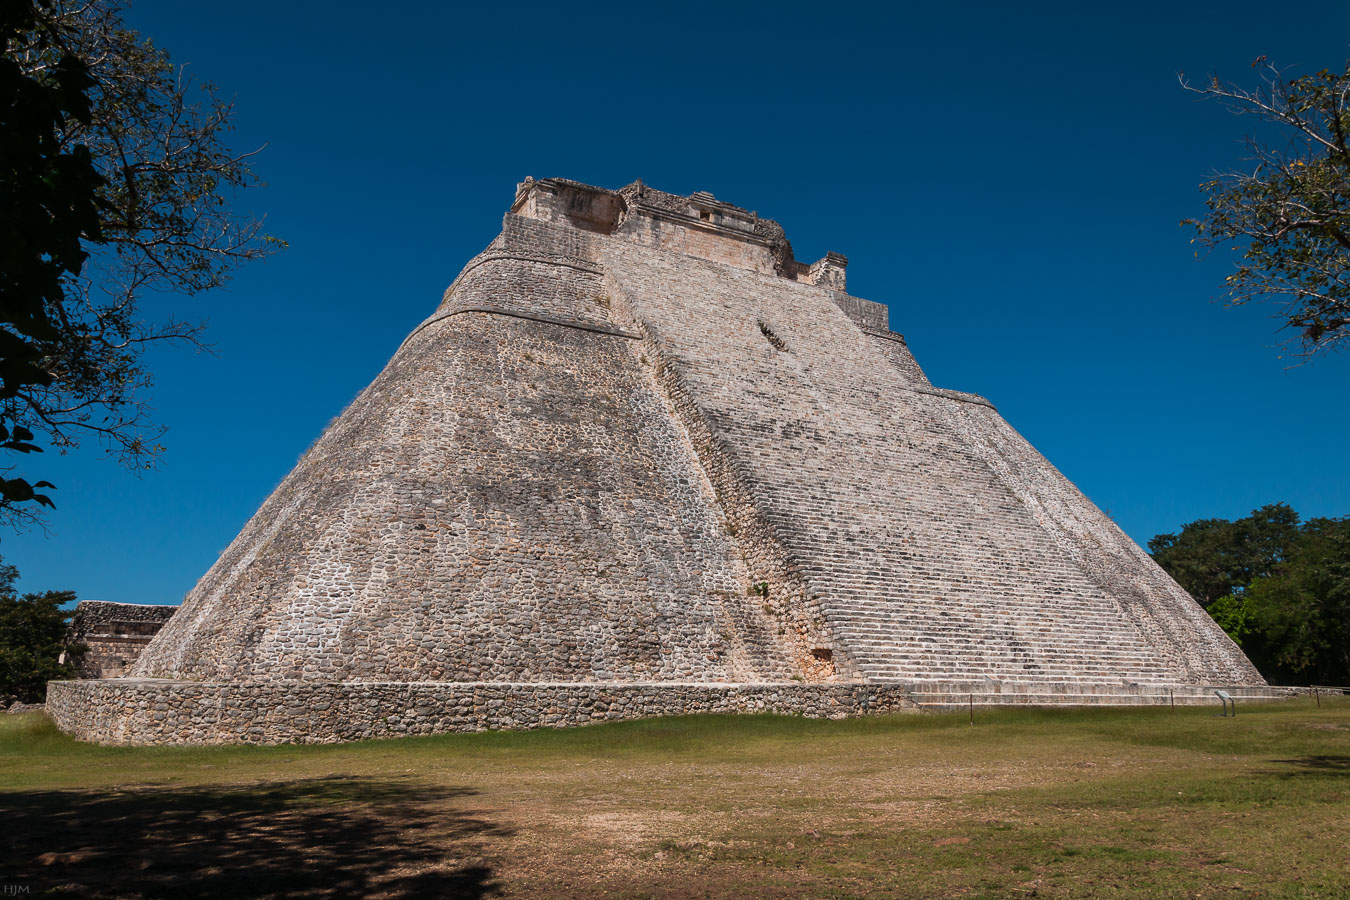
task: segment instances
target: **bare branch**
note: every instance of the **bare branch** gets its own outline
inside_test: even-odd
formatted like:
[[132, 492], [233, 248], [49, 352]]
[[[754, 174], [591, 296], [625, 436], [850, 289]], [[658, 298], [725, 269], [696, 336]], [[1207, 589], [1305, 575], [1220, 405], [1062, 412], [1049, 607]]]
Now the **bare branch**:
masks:
[[[226, 283], [236, 266], [283, 249], [284, 243], [263, 235], [263, 220], [236, 210], [232, 202], [237, 192], [259, 184], [249, 166], [260, 150], [237, 154], [225, 142], [235, 119], [234, 101], [221, 98], [213, 84], [196, 82], [186, 67], [171, 65], [167, 54], [124, 26], [122, 0], [55, 0], [38, 8], [38, 28], [6, 46], [6, 54], [32, 79], [48, 78], [63, 53], [83, 59], [95, 83], [88, 93], [93, 116], [87, 121], [68, 120], [56, 138], [68, 153], [83, 145], [104, 182], [98, 193], [101, 239], [84, 247], [89, 254], [82, 268], [63, 277], [61, 296], [45, 313], [59, 328], [35, 350], [51, 384], [6, 385], [0, 409], [2, 424], [45, 434], [50, 444], [64, 452], [91, 436], [129, 466], [144, 467], [161, 451], [162, 428], [154, 423], [143, 395], [151, 380], [143, 365], [143, 348], [156, 343], [175, 342], [210, 351], [201, 339], [204, 326], [172, 317], [160, 322], [145, 321], [138, 307], [146, 292], [194, 294]], [[0, 521], [15, 523], [29, 514], [0, 501]]]
[[1350, 340], [1350, 151], [1347, 147], [1350, 119], [1350, 65], [1343, 75], [1327, 71], [1292, 79], [1262, 57], [1254, 65], [1260, 72], [1261, 86], [1253, 90], [1211, 79], [1207, 87], [1196, 87], [1179, 74], [1180, 86], [1203, 99], [1215, 99], [1232, 112], [1286, 126], [1294, 132], [1285, 149], [1273, 148], [1250, 136], [1244, 140], [1252, 170], [1220, 173], [1202, 185], [1209, 211], [1205, 218], [1185, 221], [1197, 229], [1197, 241], [1206, 248], [1234, 248], [1243, 255], [1225, 284], [1224, 300], [1231, 306], [1270, 299], [1278, 303], [1285, 328], [1297, 330], [1284, 344], [1304, 360], [1345, 347]]

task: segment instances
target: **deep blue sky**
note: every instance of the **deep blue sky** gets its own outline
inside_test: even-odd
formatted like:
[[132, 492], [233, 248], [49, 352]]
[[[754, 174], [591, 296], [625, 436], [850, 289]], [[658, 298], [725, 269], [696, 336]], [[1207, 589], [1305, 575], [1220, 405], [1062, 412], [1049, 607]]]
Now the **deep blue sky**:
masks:
[[1203, 208], [1197, 185], [1212, 168], [1234, 164], [1246, 123], [1181, 92], [1176, 71], [1251, 79], [1250, 60], [1262, 54], [1305, 71], [1341, 65], [1350, 52], [1350, 4], [1304, 1], [1292, 15], [1264, 3], [976, 4], [500, 4], [140, 1], [129, 22], [238, 99], [238, 148], [268, 144], [255, 167], [271, 185], [242, 198], [291, 249], [242, 272], [226, 290], [154, 306], [209, 320], [217, 356], [157, 349], [153, 398], [169, 447], [158, 469], [137, 478], [90, 448], [62, 459], [41, 459], [59, 490], [49, 532], [3, 537], [0, 554], [22, 569], [24, 590], [75, 588], [81, 598], [176, 604], [333, 416], [369, 382], [466, 261], [494, 237], [519, 179], [559, 175], [616, 189], [636, 178], [673, 193], [703, 190], [781, 221], [800, 259], [846, 253], [851, 293], [885, 303], [935, 385], [986, 394], [1008, 419], [1139, 542], [1199, 517], [1236, 517], [1267, 501], [1286, 500], [1307, 516], [1350, 514], [1350, 356], [1292, 369], [1277, 356], [1271, 309], [1226, 310], [1212, 301], [1230, 261], [1196, 259], [1178, 220]]

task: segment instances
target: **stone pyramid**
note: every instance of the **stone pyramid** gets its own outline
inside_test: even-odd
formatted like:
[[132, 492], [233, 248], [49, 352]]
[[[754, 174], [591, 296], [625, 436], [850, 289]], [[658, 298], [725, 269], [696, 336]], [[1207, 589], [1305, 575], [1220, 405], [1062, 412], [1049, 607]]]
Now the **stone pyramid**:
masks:
[[1208, 685], [1262, 695], [1265, 683], [1238, 648], [1152, 560], [1001, 418], [985, 398], [932, 386], [880, 305], [845, 293], [845, 257], [832, 253], [810, 265], [796, 261], [780, 225], [703, 193], [679, 197], [635, 183], [615, 192], [560, 179], [525, 180], [497, 238], [465, 267], [434, 314], [411, 333], [382, 372], [301, 459], [141, 655], [128, 678], [53, 684], [48, 705], [61, 727], [88, 739], [131, 742], [330, 741], [389, 734], [562, 724], [625, 716], [758, 709], [831, 716], [952, 702], [1137, 702], [1198, 701]]

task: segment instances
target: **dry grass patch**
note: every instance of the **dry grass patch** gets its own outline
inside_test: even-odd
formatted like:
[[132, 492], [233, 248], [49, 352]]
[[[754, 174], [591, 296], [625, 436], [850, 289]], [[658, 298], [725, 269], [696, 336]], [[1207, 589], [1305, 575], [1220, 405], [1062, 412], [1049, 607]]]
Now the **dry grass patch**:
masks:
[[1020, 897], [1339, 897], [1350, 895], [1350, 702], [1243, 707], [1236, 719], [1219, 719], [1206, 709], [1016, 710], [982, 713], [973, 728], [957, 716], [906, 716], [823, 722], [781, 717], [695, 717], [609, 724], [574, 730], [449, 736], [306, 748], [104, 748], [72, 743], [35, 715], [0, 718], [0, 810], [26, 825], [0, 837], [1, 881], [84, 896], [511, 896]]

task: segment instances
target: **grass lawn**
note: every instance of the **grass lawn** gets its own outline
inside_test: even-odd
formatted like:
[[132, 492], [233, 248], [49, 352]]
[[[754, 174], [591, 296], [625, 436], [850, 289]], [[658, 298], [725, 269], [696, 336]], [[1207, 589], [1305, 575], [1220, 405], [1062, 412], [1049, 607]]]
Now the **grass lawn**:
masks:
[[455, 735], [319, 747], [113, 748], [79, 744], [61, 736], [40, 713], [0, 717], [0, 879], [7, 897], [59, 892], [92, 897], [438, 896], [621, 897], [1350, 897], [1350, 698], [1241, 707], [1235, 720], [1193, 708], [982, 711], [972, 727], [964, 715], [881, 717], [828, 722], [773, 716], [658, 719], [556, 731]]

